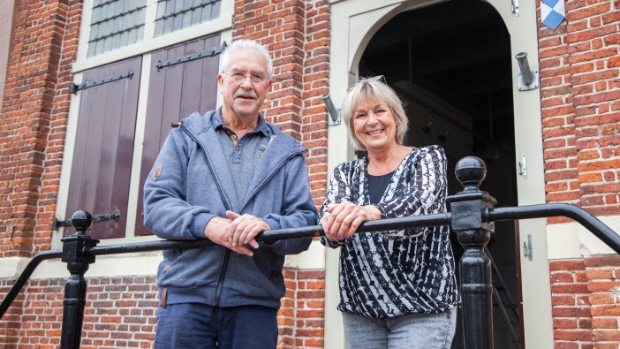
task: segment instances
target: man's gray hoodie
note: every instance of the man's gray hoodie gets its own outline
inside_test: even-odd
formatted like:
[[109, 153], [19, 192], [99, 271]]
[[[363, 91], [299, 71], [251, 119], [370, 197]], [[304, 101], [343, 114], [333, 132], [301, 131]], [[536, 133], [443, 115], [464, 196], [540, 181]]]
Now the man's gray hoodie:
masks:
[[[225, 210], [231, 210], [240, 214], [251, 214], [264, 220], [272, 230], [305, 226], [316, 224], [317, 212], [311, 197], [304, 155], [306, 150], [291, 137], [284, 134], [275, 126], [268, 123], [270, 142], [257, 164], [245, 198], [238, 198], [229, 171], [226, 158], [210, 119], [216, 111], [211, 111], [203, 116], [195, 112], [182, 121], [180, 126], [170, 132], [146, 181], [144, 193], [144, 223], [156, 236], [171, 240], [186, 240], [205, 239], [204, 229], [209, 220], [215, 216], [226, 217]], [[271, 244], [260, 242], [252, 257], [238, 254], [220, 245], [215, 245], [194, 249], [165, 251], [163, 260], [158, 269], [158, 283], [161, 297], [165, 297], [166, 304], [195, 303], [226, 307], [246, 305], [260, 305], [278, 309], [285, 289], [282, 273], [284, 255], [300, 253], [309, 247], [312, 238], [279, 240]]]

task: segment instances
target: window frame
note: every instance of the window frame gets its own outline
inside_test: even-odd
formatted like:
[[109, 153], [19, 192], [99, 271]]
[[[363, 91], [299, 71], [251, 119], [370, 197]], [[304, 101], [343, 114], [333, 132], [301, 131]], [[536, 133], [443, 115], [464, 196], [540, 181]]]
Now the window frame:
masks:
[[73, 65], [72, 72], [75, 74], [90, 69], [134, 56], [146, 54], [173, 45], [212, 34], [232, 29], [232, 21], [234, 14], [234, 0], [221, 0], [220, 10], [220, 14], [219, 18], [209, 21], [187, 28], [156, 37], [153, 37], [155, 29], [155, 23], [157, 7], [157, 0], [147, 0], [144, 33], [143, 40], [134, 44], [120, 48], [91, 57], [87, 57], [88, 46], [90, 34], [93, 0], [83, 0], [83, 12], [80, 31], [80, 36], [78, 42], [78, 49], [76, 61]]
[[[230, 43], [233, 37], [232, 24], [234, 9], [234, 0], [222, 0], [219, 18], [168, 34], [153, 38], [157, 0], [147, 0], [147, 10], [145, 22], [145, 36], [143, 41], [132, 45], [121, 48], [92, 57], [86, 57], [90, 32], [93, 0], [84, 0], [83, 12], [77, 57], [72, 69], [74, 83], [79, 84], [83, 82], [83, 71], [138, 56], [142, 56], [142, 62], [134, 142], [134, 149], [131, 167], [131, 175], [126, 222], [125, 237], [119, 238], [110, 238], [101, 240], [100, 245], [109, 245], [123, 243], [129, 243], [159, 240], [155, 235], [135, 236], [135, 221], [139, 218], [137, 213], [142, 154], [146, 121], [146, 114], [151, 64], [153, 64], [151, 52], [216, 33], [220, 33], [220, 45], [224, 42]], [[59, 219], [69, 219], [71, 213], [66, 213], [68, 217], [64, 216], [67, 206], [78, 120], [80, 108], [80, 92], [70, 96], [70, 101], [61, 174], [58, 192], [58, 198], [55, 217]], [[52, 249], [62, 249], [62, 241], [64, 227], [52, 232]], [[218, 86], [216, 101], [217, 105], [221, 105], [222, 99]]]

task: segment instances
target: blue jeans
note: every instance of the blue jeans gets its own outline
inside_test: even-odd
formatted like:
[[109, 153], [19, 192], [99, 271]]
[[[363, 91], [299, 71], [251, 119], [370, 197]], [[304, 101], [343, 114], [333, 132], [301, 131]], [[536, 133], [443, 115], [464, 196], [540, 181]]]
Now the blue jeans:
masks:
[[187, 304], [172, 304], [164, 308], [160, 306], [157, 311], [158, 319], [154, 349], [163, 349], [276, 349], [278, 334], [276, 315], [278, 310], [259, 306], [245, 306], [225, 308], [219, 307], [213, 307], [203, 304], [189, 303]]
[[371, 318], [349, 313], [343, 313], [345, 337], [348, 349], [399, 349], [403, 348], [412, 349], [449, 349], [455, 333], [457, 313], [457, 309], [454, 307], [445, 312], [433, 314], [408, 314], [392, 318]]

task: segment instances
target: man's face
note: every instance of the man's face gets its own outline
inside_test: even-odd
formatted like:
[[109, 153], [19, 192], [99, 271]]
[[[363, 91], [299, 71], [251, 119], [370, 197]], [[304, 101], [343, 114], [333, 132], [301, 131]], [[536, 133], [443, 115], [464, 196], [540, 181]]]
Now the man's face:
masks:
[[271, 82], [268, 78], [267, 63], [263, 56], [256, 52], [248, 50], [242, 50], [232, 54], [225, 73], [217, 76], [224, 102], [223, 108], [225, 112], [232, 112], [237, 117], [245, 118], [248, 117], [257, 117], [259, 110], [262, 105], [271, 86]]

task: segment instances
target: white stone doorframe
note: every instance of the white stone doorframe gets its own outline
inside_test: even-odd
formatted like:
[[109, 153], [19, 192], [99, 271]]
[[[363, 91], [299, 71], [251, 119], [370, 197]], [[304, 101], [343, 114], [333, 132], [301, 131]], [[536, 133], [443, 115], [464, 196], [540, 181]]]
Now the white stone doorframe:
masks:
[[[436, 0], [331, 0], [330, 94], [335, 106], [341, 105], [347, 87], [354, 82], [359, 61], [369, 41], [382, 25], [403, 11], [440, 2]], [[526, 347], [532, 349], [553, 349], [553, 337], [547, 244], [545, 219], [520, 221], [520, 246], [531, 235], [534, 257], [531, 261], [521, 255], [521, 273], [523, 288], [524, 327]], [[518, 162], [524, 154], [527, 158], [527, 178], [518, 175], [517, 184], [519, 205], [525, 205], [545, 203], [540, 93], [539, 89], [521, 92], [517, 88], [517, 78], [519, 70], [515, 59], [512, 63], [516, 153]], [[510, 34], [512, 56], [519, 52], [527, 52], [531, 69], [538, 70], [538, 45], [535, 1], [522, 1], [518, 16], [512, 13], [510, 0], [487, 0], [501, 16]], [[337, 276], [338, 272], [338, 250], [328, 250], [326, 256], [325, 349], [341, 349], [345, 347], [341, 314], [335, 309], [339, 300]], [[328, 168], [329, 174], [337, 164], [353, 159], [353, 150], [347, 139], [346, 127], [342, 124], [329, 127]]]

